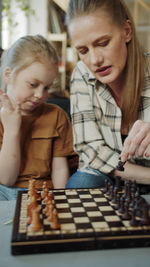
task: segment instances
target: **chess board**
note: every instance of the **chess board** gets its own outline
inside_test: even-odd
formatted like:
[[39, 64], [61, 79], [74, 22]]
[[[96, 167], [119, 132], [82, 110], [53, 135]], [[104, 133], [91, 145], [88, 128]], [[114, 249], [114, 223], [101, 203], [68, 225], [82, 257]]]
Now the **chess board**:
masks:
[[13, 255], [36, 253], [56, 252], [68, 251], [85, 250], [132, 247], [145, 247], [150, 246], [150, 225], [141, 225], [141, 217], [136, 217], [137, 226], [131, 226], [129, 220], [123, 219], [121, 214], [116, 210], [115, 206], [102, 189], [66, 189], [62, 190], [51, 190], [55, 207], [58, 213], [58, 218], [60, 226], [60, 229], [53, 230], [47, 222], [43, 212], [45, 205], [39, 197], [38, 203], [40, 210], [40, 216], [43, 226], [41, 230], [36, 232], [31, 231], [30, 227], [27, 223], [27, 205], [28, 193], [23, 191], [18, 193], [11, 244], [11, 250]]

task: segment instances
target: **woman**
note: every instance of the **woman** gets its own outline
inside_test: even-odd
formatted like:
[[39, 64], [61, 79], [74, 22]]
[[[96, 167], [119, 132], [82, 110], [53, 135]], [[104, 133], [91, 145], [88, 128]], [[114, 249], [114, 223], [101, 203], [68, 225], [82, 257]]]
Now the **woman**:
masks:
[[[141, 49], [137, 38], [133, 20], [127, 7], [123, 0], [70, 0], [66, 20], [68, 27], [68, 31], [78, 53], [80, 60], [77, 64], [72, 75], [71, 86], [71, 110], [74, 138], [74, 146], [75, 150], [79, 155], [79, 169], [70, 179], [67, 184], [67, 187], [99, 187], [104, 185], [104, 180], [107, 179], [113, 181], [116, 175], [122, 176], [123, 179], [135, 180], [139, 183], [146, 184], [150, 184], [150, 150], [149, 146], [150, 142], [150, 55], [144, 55]], [[116, 166], [121, 153], [121, 160], [126, 163], [124, 172], [116, 171]]]

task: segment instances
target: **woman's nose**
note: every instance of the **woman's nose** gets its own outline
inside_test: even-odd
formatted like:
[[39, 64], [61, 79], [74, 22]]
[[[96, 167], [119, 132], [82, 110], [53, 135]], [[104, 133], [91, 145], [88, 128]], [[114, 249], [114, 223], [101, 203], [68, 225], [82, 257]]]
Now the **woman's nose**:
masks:
[[93, 65], [100, 65], [102, 63], [103, 59], [103, 57], [101, 53], [99, 53], [101, 52], [97, 50], [99, 49], [94, 49], [90, 51], [90, 63]]

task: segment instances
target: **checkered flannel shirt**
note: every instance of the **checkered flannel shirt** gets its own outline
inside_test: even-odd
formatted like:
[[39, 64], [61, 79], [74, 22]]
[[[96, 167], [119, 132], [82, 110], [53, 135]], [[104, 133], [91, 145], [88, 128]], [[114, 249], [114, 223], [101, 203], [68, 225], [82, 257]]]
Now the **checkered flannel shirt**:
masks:
[[[118, 158], [123, 146], [120, 132], [122, 115], [120, 108], [117, 106], [115, 101], [109, 91], [107, 85], [102, 84], [98, 81], [95, 78], [82, 61], [79, 61], [73, 72], [71, 82], [71, 112], [74, 140], [74, 149], [79, 155], [79, 169], [87, 167], [95, 169], [107, 174], [115, 168], [118, 162]], [[147, 54], [148, 69], [142, 94], [141, 103], [139, 110], [139, 118], [150, 123], [150, 53]]]

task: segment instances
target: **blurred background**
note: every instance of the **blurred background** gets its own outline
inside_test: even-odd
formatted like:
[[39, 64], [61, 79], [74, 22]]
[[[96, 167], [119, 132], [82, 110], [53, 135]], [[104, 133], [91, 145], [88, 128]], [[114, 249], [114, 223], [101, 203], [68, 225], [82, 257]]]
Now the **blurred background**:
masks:
[[[55, 90], [62, 94], [62, 96], [69, 97], [69, 89], [70, 77], [73, 69], [78, 59], [72, 44], [69, 38], [64, 22], [66, 10], [67, 10], [68, 0], [0, 0], [0, 45], [1, 49], [6, 49], [16, 40], [20, 37], [28, 34], [30, 35], [41, 34], [54, 44], [57, 50], [59, 57], [59, 74], [58, 81], [54, 86], [51, 93], [55, 93]], [[130, 9], [134, 19], [136, 26], [140, 42], [144, 50], [150, 52], [150, 0], [127, 0], [125, 1]]]

